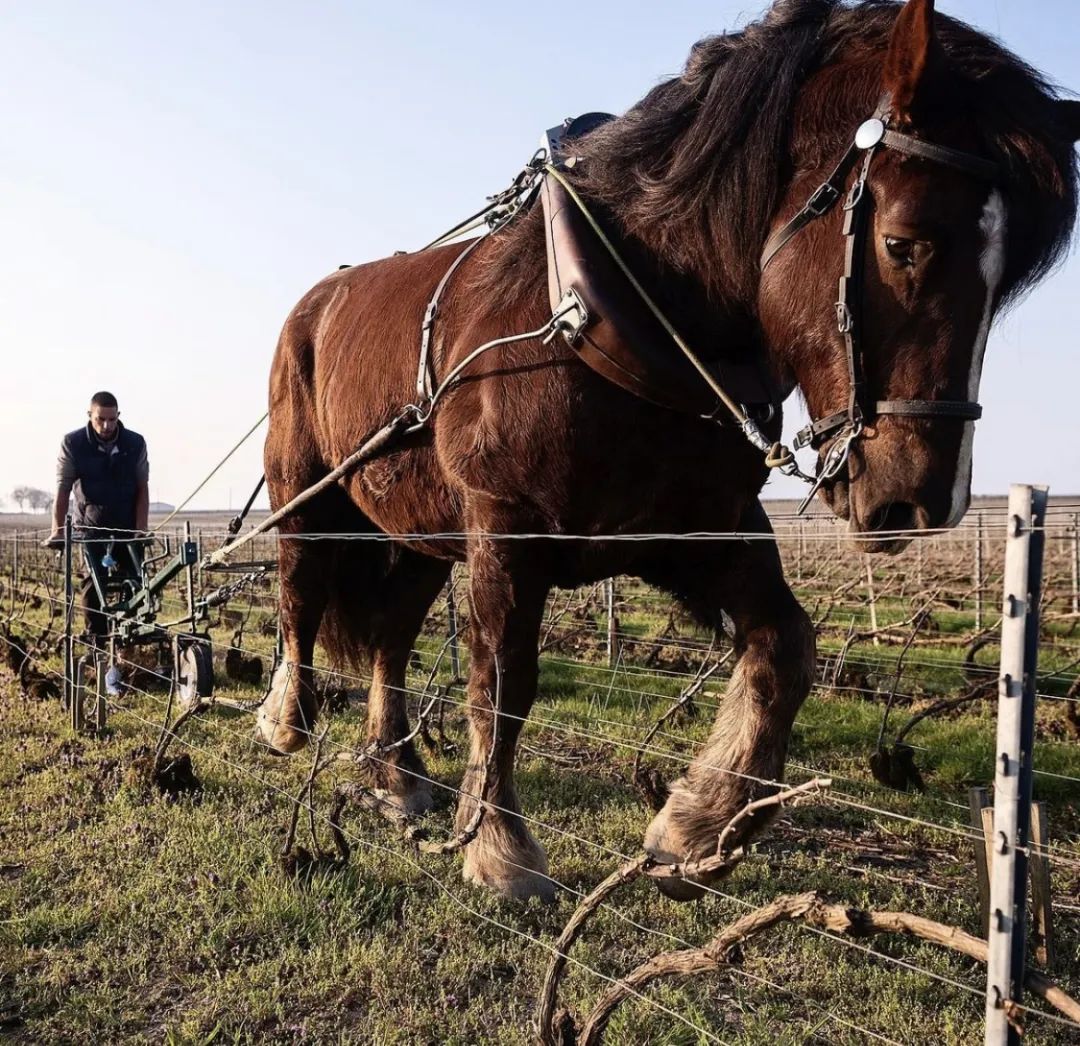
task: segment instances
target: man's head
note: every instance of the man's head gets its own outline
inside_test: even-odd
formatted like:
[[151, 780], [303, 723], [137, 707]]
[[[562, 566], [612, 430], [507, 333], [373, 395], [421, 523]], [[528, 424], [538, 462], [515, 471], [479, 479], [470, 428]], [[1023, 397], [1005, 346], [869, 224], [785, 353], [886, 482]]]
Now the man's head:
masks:
[[119, 414], [117, 398], [111, 393], [106, 391], [100, 391], [93, 395], [88, 413], [91, 427], [100, 440], [111, 441], [117, 436], [119, 429]]

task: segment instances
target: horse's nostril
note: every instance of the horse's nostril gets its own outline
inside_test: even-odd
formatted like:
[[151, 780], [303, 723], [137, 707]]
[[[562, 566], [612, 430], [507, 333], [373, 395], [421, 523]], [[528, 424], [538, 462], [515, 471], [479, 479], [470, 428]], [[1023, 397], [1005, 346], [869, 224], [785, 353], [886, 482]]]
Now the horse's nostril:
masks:
[[900, 534], [920, 529], [917, 508], [909, 502], [892, 502], [875, 510], [868, 519], [867, 531], [877, 533], [883, 532]]

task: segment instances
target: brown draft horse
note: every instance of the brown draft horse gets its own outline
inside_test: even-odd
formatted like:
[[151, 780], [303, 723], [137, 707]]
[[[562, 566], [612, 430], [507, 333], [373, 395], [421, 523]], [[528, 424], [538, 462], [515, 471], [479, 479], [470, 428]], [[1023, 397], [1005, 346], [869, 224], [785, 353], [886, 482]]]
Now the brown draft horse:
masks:
[[[815, 673], [815, 632], [786, 583], [772, 542], [498, 540], [504, 534], [597, 535], [770, 530], [758, 497], [768, 475], [761, 456], [735, 427], [655, 406], [602, 379], [561, 342], [533, 340], [487, 352], [437, 408], [432, 425], [307, 503], [281, 525], [281, 619], [286, 660], [259, 715], [261, 738], [279, 752], [303, 746], [319, 711], [310, 666], [317, 637], [334, 657], [364, 658], [372, 670], [367, 736], [387, 744], [408, 733], [404, 690], [409, 652], [454, 560], [468, 562], [471, 605], [469, 701], [472, 750], [456, 824], [470, 823], [487, 753], [496, 747], [480, 834], [464, 849], [464, 876], [509, 896], [552, 895], [545, 854], [522, 820], [513, 782], [514, 744], [537, 694], [537, 635], [548, 590], [627, 573], [667, 590], [707, 624], [731, 631], [740, 657], [710, 738], [647, 830], [645, 846], [662, 860], [706, 856], [732, 814], [782, 775], [791, 725]], [[869, 174], [873, 204], [863, 266], [865, 378], [880, 398], [974, 400], [992, 314], [1050, 269], [1068, 243], [1075, 217], [1080, 103], [1058, 99], [1040, 76], [981, 32], [933, 12], [930, 0], [842, 4], [834, 0], [784, 0], [742, 31], [697, 43], [681, 76], [659, 85], [628, 113], [581, 139], [571, 181], [600, 215], [638, 275], [703, 355], [765, 362], [783, 398], [799, 387], [815, 418], [843, 408], [849, 372], [833, 309], [842, 265], [841, 207], [798, 234], [762, 275], [758, 261], [766, 239], [796, 213], [887, 94], [894, 126], [920, 138], [992, 160], [1001, 171], [995, 185], [917, 157], [883, 151]], [[316, 284], [288, 317], [273, 361], [265, 468], [275, 508], [321, 478], [412, 399], [424, 305], [459, 248], [452, 245], [341, 270]], [[871, 420], [822, 497], [872, 551], [897, 551], [905, 541], [874, 532], [937, 528], [956, 523], [968, 507], [972, 423], [958, 418], [881, 416]], [[539, 328], [548, 317], [543, 222], [536, 205], [479, 246], [455, 277], [441, 304], [433, 352], [439, 375], [487, 340]], [[405, 812], [423, 811], [432, 801], [422, 762], [410, 743], [388, 755], [376, 775], [384, 796]], [[289, 541], [289, 534], [465, 535], [454, 539]], [[491, 695], [497, 693], [504, 713], [494, 737]], [[665, 887], [681, 898], [700, 892], [693, 883]]]

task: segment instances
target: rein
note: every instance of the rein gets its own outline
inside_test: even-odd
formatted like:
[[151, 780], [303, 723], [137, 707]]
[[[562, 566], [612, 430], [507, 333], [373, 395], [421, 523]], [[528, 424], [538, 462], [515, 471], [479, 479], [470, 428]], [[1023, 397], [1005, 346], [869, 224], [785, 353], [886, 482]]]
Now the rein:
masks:
[[[443, 245], [474, 229], [483, 228], [481, 235], [463, 248], [439, 280], [423, 316], [415, 401], [405, 406], [392, 420], [370, 436], [333, 470], [240, 537], [234, 535], [204, 562], [217, 564], [355, 468], [396, 448], [403, 437], [426, 428], [440, 399], [455, 386], [468, 366], [481, 355], [500, 346], [539, 338], [546, 344], [561, 334], [572, 348], [578, 348], [596, 317], [591, 314], [587, 294], [573, 285], [562, 291], [547, 322], [537, 330], [494, 339], [472, 350], [436, 385], [431, 351], [440, 298], [456, 271], [485, 237], [504, 228], [533, 202], [549, 178], [561, 187], [642, 303], [739, 426], [746, 439], [764, 455], [765, 466], [810, 484], [809, 492], [797, 511], [801, 514], [824, 483], [840, 474], [866, 421], [884, 415], [975, 421], [982, 415], [981, 405], [969, 401], [867, 399], [860, 342], [863, 296], [863, 260], [867, 244], [871, 196], [866, 187], [872, 162], [879, 149], [889, 149], [956, 169], [984, 180], [995, 181], [998, 166], [980, 157], [912, 137], [889, 128], [885, 108], [858, 128], [853, 141], [826, 181], [815, 190], [797, 214], [767, 240], [760, 263], [762, 273], [783, 247], [808, 225], [830, 213], [844, 195], [845, 184], [861, 158], [863, 163], [844, 203], [845, 266], [836, 305], [837, 327], [844, 341], [848, 367], [849, 399], [845, 409], [811, 422], [795, 436], [794, 449], [816, 448], [833, 439], [815, 477], [802, 471], [791, 448], [767, 437], [746, 406], [735, 399], [691, 347], [646, 291], [566, 176], [578, 158], [562, 154], [564, 143], [611, 119], [605, 114], [588, 114], [547, 132], [543, 144], [505, 190], [489, 198], [488, 205], [421, 249]], [[700, 416], [715, 421], [715, 412]]]

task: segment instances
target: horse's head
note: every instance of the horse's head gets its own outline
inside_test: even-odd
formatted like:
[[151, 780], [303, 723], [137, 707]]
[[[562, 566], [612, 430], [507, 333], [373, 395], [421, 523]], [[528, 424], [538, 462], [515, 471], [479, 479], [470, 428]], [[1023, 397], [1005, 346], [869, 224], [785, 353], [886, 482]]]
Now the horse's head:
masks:
[[[910, 0], [899, 12], [884, 51], [856, 39], [825, 61], [799, 94], [791, 140], [793, 178], [774, 220], [759, 292], [759, 316], [787, 383], [800, 385], [816, 429], [807, 433], [819, 454], [818, 469], [832, 475], [821, 486], [825, 502], [877, 551], [898, 551], [907, 541], [887, 534], [955, 525], [969, 506], [974, 426], [984, 352], [991, 323], [1000, 305], [1046, 270], [1060, 250], [1075, 211], [1074, 143], [1080, 130], [1080, 104], [1053, 99], [1035, 73], [1004, 52], [1001, 63], [959, 54], [964, 42], [980, 34], [949, 20], [936, 27], [932, 0]], [[828, 214], [807, 214], [804, 204], [828, 178], [841, 192], [819, 194], [812, 209]]]

